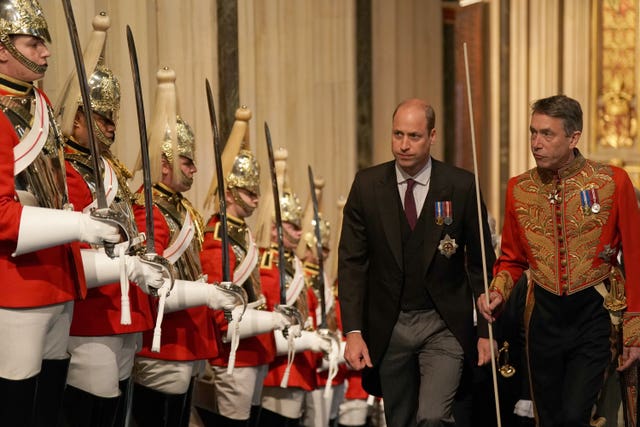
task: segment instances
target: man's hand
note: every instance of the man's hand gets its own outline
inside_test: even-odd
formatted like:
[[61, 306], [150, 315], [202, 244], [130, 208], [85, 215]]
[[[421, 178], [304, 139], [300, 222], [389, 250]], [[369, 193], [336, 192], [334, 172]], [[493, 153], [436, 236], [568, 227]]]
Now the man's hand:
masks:
[[497, 308], [498, 308], [502, 305], [504, 301], [501, 294], [494, 291], [489, 291], [489, 301], [488, 305], [487, 302], [486, 296], [484, 293], [479, 296], [477, 302], [476, 306], [477, 310], [487, 321], [491, 323], [495, 321], [493, 315]]
[[[477, 346], [478, 354], [478, 366], [481, 366], [491, 362], [491, 353], [490, 340], [487, 338], [478, 338]], [[494, 349], [494, 355], [498, 355], [498, 348], [497, 343], [494, 339], [493, 343]]]
[[373, 367], [369, 355], [368, 348], [360, 332], [351, 332], [346, 335], [346, 343], [344, 353], [344, 358], [351, 369], [356, 370], [361, 370], [365, 367]]
[[620, 365], [617, 369], [617, 371], [622, 371], [627, 369], [633, 365], [638, 360], [640, 360], [640, 347], [630, 347], [624, 346], [620, 361]]
[[126, 255], [126, 267], [127, 275], [129, 280], [135, 282], [138, 286], [145, 294], [150, 295], [157, 294], [157, 290], [164, 285], [163, 269], [161, 265], [148, 262], [141, 261], [139, 257]]

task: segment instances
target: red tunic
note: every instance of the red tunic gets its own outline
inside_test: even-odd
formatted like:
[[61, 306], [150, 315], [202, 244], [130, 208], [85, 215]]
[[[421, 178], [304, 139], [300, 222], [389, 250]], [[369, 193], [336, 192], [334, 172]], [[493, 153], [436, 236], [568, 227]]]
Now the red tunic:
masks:
[[[209, 316], [209, 310], [205, 305], [164, 314], [162, 325], [161, 347], [160, 352], [152, 352], [151, 348], [153, 337], [153, 331], [146, 331], [143, 335], [143, 348], [137, 355], [144, 357], [165, 360], [187, 361], [208, 359], [214, 357], [218, 354], [214, 327]], [[158, 207], [154, 205], [153, 210], [155, 244], [157, 253], [162, 255], [164, 251], [171, 243], [171, 232], [166, 219]], [[145, 215], [145, 207], [135, 203], [134, 210], [139, 231], [146, 232]], [[157, 195], [154, 190], [154, 202]]]
[[[242, 367], [257, 366], [269, 363], [274, 360], [276, 352], [273, 331], [259, 335], [245, 338], [239, 341], [239, 345], [236, 351], [236, 357], [235, 366]], [[221, 240], [215, 237], [213, 231], [206, 231], [200, 257], [203, 273], [208, 275], [208, 282], [214, 282], [222, 280], [222, 249]], [[227, 366], [230, 352], [230, 343], [223, 343], [221, 338], [227, 335], [228, 325], [222, 310], [211, 310], [211, 315], [220, 332], [218, 344], [219, 355], [209, 360], [211, 364], [217, 366]], [[279, 301], [279, 291], [277, 287], [262, 286], [262, 292], [266, 299], [267, 310], [272, 310]], [[231, 273], [235, 270], [237, 263], [237, 256], [229, 244], [229, 260]], [[207, 224], [207, 230], [215, 230], [220, 218], [216, 215], [212, 217]]]
[[[12, 257], [17, 243], [22, 211], [22, 206], [17, 199], [14, 177], [14, 155], [13, 148], [20, 142], [12, 124], [4, 114], [0, 112], [0, 277], [2, 277], [2, 296], [0, 300], [0, 307], [9, 308], [29, 308], [61, 303], [84, 297], [86, 293], [86, 287], [78, 243], [57, 246], [34, 252]], [[8, 93], [0, 90], [1, 96]]]
[[[318, 354], [310, 351], [296, 353], [290, 372], [288, 387], [297, 387], [307, 391], [311, 391], [318, 388], [316, 370], [319, 362], [319, 358]], [[277, 356], [273, 362], [269, 365], [269, 371], [264, 382], [264, 386], [271, 387], [279, 387], [287, 366], [287, 355]], [[262, 286], [269, 286], [275, 288], [279, 288], [279, 273], [276, 261], [268, 264], [269, 265], [262, 264], [260, 273]], [[306, 288], [306, 295], [308, 311], [313, 319], [314, 328], [316, 327], [315, 312], [318, 305], [317, 299], [312, 289]], [[300, 294], [302, 298], [304, 290]]]
[[[121, 312], [121, 296], [120, 283], [119, 282], [87, 290], [86, 299], [75, 303], [70, 335], [75, 336], [99, 336], [139, 332], [152, 329], [154, 324], [148, 297], [135, 284], [131, 283], [129, 293], [131, 317], [131, 325], [124, 325], [120, 324]], [[85, 207], [93, 202], [93, 197], [91, 191], [83, 178], [73, 166], [66, 162], [66, 175], [70, 201], [76, 211], [82, 211]]]

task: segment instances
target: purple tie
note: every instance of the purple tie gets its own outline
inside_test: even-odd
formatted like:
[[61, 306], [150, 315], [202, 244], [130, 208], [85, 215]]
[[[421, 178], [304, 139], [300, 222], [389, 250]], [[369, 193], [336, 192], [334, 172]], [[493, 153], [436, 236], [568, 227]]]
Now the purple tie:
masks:
[[404, 208], [406, 217], [411, 229], [413, 230], [417, 221], [417, 212], [413, 192], [413, 188], [416, 183], [416, 181], [412, 179], [409, 179], [406, 181], [407, 185], [404, 200]]

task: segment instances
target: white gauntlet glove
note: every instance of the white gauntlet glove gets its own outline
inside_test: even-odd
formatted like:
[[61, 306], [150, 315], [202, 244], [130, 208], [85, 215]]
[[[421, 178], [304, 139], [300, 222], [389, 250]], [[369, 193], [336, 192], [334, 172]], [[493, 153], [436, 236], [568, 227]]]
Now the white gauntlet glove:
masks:
[[238, 303], [237, 299], [233, 296], [226, 293], [219, 289], [216, 285], [207, 283], [179, 280], [175, 280], [174, 287], [167, 298], [165, 308], [165, 312], [172, 312], [194, 307], [205, 305], [212, 309], [233, 309]]
[[158, 289], [163, 286], [165, 280], [163, 267], [159, 264], [155, 264], [142, 261], [138, 256], [126, 256], [126, 269], [129, 280], [135, 282], [138, 286], [145, 294], [150, 295], [156, 294]]
[[[330, 338], [321, 336], [320, 334], [314, 331], [301, 330], [299, 336], [293, 340], [295, 351], [297, 353], [308, 350], [315, 352], [321, 352], [325, 354], [330, 354], [332, 347]], [[277, 331], [274, 334], [275, 338], [277, 355], [286, 355], [288, 350], [288, 344], [287, 339], [283, 336], [281, 332]], [[297, 325], [293, 325], [289, 330], [290, 334]]]
[[121, 238], [118, 227], [92, 218], [89, 214], [71, 211], [28, 206], [24, 206], [22, 211], [17, 246], [12, 256], [16, 256], [75, 241], [81, 241], [92, 244], [117, 243]]
[[[290, 322], [288, 318], [280, 313], [268, 311], [252, 309], [248, 308], [242, 316], [242, 320], [239, 322], [237, 332], [240, 339], [258, 335], [269, 332], [273, 330], [281, 330], [289, 326]], [[233, 319], [238, 319], [242, 313], [243, 307], [239, 306], [233, 309], [232, 313]], [[230, 327], [227, 332], [226, 340], [231, 342], [232, 331]]]

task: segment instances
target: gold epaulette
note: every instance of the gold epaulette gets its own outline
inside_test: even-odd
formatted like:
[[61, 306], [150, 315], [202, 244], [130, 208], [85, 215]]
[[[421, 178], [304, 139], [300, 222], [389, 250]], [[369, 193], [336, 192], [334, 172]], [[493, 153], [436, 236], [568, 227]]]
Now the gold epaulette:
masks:
[[133, 203], [140, 206], [145, 206], [145, 199], [144, 192], [142, 191], [138, 192], [136, 192], [132, 199]]

